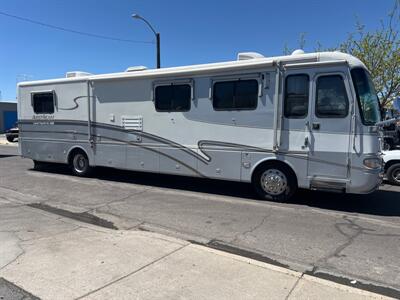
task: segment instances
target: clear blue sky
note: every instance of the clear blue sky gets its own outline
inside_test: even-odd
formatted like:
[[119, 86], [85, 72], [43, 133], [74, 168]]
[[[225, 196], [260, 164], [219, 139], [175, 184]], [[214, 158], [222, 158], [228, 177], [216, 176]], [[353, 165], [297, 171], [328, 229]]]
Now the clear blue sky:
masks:
[[[239, 51], [256, 51], [269, 56], [282, 54], [285, 43], [292, 48], [296, 48], [300, 33], [305, 32], [307, 42], [305, 50], [312, 51], [319, 40], [326, 47], [336, 45], [346, 37], [348, 33], [354, 30], [356, 16], [370, 29], [378, 28], [380, 19], [385, 18], [393, 4], [393, 0], [341, 0], [329, 1], [305, 0], [301, 1], [277, 0], [200, 0], [196, 1], [180, 0], [53, 0], [2, 0], [0, 7], [0, 11], [66, 28], [125, 39], [144, 41], [154, 41], [154, 36], [144, 23], [130, 18], [131, 12], [136, 12], [147, 18], [161, 34], [161, 62], [163, 67], [220, 61], [233, 60]], [[118, 72], [124, 70], [129, 66], [140, 65], [155, 67], [155, 45], [140, 43], [135, 44], [97, 39], [59, 31], [20, 21], [0, 15], [0, 89], [3, 100], [15, 99], [16, 81], [21, 74], [28, 74], [33, 80], [63, 77], [67, 71], [80, 70], [96, 73]]]

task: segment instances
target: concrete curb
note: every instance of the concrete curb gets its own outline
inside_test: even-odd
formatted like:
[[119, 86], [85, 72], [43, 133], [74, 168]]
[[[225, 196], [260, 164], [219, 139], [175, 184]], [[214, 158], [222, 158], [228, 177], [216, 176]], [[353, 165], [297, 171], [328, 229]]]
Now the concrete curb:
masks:
[[299, 281], [308, 281], [314, 283], [323, 285], [330, 288], [336, 289], [358, 295], [368, 297], [374, 299], [395, 299], [393, 298], [387, 297], [379, 294], [344, 285], [340, 284], [327, 280], [305, 274], [288, 269], [255, 260], [237, 255], [199, 245], [191, 244], [190, 247], [196, 248], [208, 252], [213, 253], [220, 256], [225, 257], [252, 265], [288, 275], [295, 277], [299, 279]]

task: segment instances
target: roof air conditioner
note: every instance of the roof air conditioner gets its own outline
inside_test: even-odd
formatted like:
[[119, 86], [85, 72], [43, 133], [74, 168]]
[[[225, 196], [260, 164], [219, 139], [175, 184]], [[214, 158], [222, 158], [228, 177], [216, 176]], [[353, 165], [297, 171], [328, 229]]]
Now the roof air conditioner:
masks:
[[93, 74], [87, 72], [79, 71], [73, 71], [71, 72], [67, 72], [66, 74], [66, 78], [85, 77], [93, 75]]
[[237, 58], [237, 60], [242, 61], [240, 60], [244, 60], [257, 59], [263, 58], [265, 57], [261, 54], [256, 52], [241, 52], [243, 53], [238, 53]]
[[125, 72], [133, 72], [147, 70], [147, 67], [145, 66], [132, 66], [134, 67], [130, 67], [125, 70]]

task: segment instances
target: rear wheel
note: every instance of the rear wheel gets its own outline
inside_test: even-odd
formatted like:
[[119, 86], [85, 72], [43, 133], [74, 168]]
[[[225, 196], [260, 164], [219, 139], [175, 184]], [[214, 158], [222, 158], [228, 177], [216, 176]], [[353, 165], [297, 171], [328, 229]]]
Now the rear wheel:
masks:
[[257, 168], [254, 173], [252, 181], [254, 188], [258, 195], [261, 199], [281, 201], [286, 201], [290, 199], [297, 190], [297, 182], [296, 177], [293, 171], [288, 167], [283, 164], [273, 163], [269, 163], [264, 165]]
[[399, 185], [400, 187], [400, 163], [396, 163], [389, 167], [386, 173], [387, 174], [387, 178], [390, 183], [394, 185]]
[[73, 153], [70, 165], [73, 173], [74, 175], [83, 177], [88, 176], [90, 175], [92, 168], [90, 167], [88, 158], [86, 154], [80, 151], [76, 151], [78, 152]]
[[33, 169], [36, 170], [42, 170], [45, 164], [42, 162], [35, 160], [33, 160], [34, 165]]

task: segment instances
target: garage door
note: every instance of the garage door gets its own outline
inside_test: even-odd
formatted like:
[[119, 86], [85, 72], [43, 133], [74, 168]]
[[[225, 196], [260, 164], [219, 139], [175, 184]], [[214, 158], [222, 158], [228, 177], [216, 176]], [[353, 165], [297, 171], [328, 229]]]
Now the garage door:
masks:
[[16, 122], [17, 122], [17, 112], [15, 111], [4, 111], [3, 114], [3, 118], [4, 122], [3, 126], [4, 130], [10, 129], [10, 128], [14, 127]]

